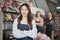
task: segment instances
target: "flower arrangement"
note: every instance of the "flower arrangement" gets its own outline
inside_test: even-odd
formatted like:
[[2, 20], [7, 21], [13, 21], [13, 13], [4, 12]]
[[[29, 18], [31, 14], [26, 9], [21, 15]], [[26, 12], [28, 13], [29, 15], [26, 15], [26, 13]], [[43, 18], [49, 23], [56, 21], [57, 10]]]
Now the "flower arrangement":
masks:
[[49, 37], [45, 34], [39, 32], [37, 35], [37, 37], [33, 40], [51, 40], [50, 37]]

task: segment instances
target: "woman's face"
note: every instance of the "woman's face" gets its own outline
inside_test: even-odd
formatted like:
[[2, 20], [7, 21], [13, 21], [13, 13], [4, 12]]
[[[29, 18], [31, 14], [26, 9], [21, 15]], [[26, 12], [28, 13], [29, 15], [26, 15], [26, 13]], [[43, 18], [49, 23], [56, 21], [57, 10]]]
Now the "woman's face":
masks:
[[28, 12], [28, 8], [26, 6], [22, 6], [21, 8], [21, 12], [22, 16], [27, 16], [29, 11]]
[[48, 17], [52, 17], [52, 15], [49, 11], [48, 16]]
[[37, 16], [40, 17], [40, 12], [39, 13], [38, 11]]

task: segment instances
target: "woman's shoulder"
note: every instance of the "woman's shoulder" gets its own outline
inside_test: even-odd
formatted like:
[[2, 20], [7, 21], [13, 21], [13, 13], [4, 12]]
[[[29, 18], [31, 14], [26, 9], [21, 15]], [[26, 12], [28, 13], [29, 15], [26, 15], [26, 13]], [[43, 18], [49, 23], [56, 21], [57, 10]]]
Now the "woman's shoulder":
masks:
[[32, 21], [33, 25], [35, 23], [35, 19], [33, 19]]
[[14, 22], [17, 22], [18, 18], [16, 18], [15, 17]]

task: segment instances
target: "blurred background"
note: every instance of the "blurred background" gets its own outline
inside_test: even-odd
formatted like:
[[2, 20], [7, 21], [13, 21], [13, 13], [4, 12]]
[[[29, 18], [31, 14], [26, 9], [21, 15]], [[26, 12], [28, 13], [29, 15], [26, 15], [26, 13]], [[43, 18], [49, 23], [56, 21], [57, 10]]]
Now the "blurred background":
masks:
[[[18, 10], [21, 4], [26, 2], [27, 3], [31, 6], [31, 9], [33, 17], [35, 16], [37, 10], [39, 10], [45, 19], [45, 16], [47, 16], [48, 12], [52, 12], [52, 13], [54, 16], [54, 23], [55, 21], [54, 25], [54, 29], [53, 34], [51, 39], [54, 40], [60, 40], [60, 0], [0, 0], [0, 40], [15, 40], [15, 38], [13, 38], [12, 31], [12, 26], [14, 19], [18, 17], [19, 13], [19, 10]], [[44, 26], [44, 31], [46, 28], [46, 26]], [[32, 10], [33, 10], [33, 11], [32, 12]], [[44, 32], [45, 34], [45, 31]]]

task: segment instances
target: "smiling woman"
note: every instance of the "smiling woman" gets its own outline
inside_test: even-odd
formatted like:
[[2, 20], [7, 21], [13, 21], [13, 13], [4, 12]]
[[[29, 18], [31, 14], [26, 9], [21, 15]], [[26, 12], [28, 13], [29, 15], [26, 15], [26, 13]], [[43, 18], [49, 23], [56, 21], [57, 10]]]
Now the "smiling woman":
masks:
[[20, 16], [14, 20], [13, 27], [13, 35], [16, 39], [17, 40], [33, 40], [33, 37], [34, 39], [37, 35], [37, 31], [35, 21], [33, 19], [29, 5], [27, 3], [23, 3], [20, 7], [19, 9], [20, 13]]
[[27, 10], [26, 6], [23, 6], [21, 9], [21, 13], [24, 17], [25, 16], [28, 14], [28, 8]]

